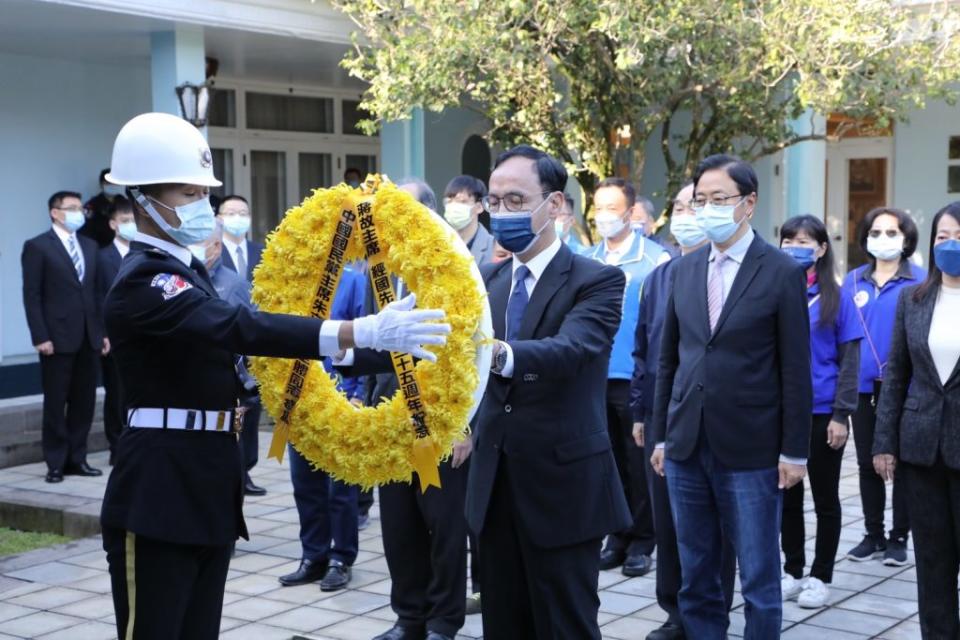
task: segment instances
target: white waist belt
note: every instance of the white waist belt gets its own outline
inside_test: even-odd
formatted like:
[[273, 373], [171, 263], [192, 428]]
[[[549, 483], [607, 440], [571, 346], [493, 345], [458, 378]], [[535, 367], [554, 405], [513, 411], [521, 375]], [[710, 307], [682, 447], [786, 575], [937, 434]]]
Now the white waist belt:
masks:
[[210, 411], [169, 408], [135, 408], [128, 411], [127, 426], [137, 428], [169, 429], [202, 431], [240, 432], [240, 414], [235, 411]]

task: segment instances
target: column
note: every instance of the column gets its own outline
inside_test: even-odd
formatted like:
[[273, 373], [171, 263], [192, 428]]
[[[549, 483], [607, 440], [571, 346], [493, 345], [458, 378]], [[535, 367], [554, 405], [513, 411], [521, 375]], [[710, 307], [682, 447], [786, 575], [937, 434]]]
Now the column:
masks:
[[425, 149], [424, 118], [422, 109], [416, 107], [408, 120], [385, 122], [380, 133], [381, 147], [381, 159], [382, 171], [394, 181], [404, 177], [417, 177], [425, 180]]
[[151, 33], [151, 69], [152, 107], [154, 111], [170, 113], [178, 116], [182, 116], [176, 91], [176, 87], [184, 83], [201, 84], [205, 81], [205, 52], [203, 28], [195, 25], [178, 25], [172, 30]]
[[[809, 214], [824, 220], [826, 191], [826, 143], [823, 139], [799, 143], [788, 147], [784, 154], [787, 180], [786, 189], [786, 204], [783, 219], [797, 215]], [[809, 111], [789, 124], [798, 135], [826, 134], [826, 117]]]

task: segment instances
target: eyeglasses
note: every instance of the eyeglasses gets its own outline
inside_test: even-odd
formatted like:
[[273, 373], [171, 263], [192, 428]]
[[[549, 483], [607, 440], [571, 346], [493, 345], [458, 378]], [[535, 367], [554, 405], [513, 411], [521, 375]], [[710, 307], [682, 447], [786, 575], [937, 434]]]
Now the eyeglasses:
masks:
[[[481, 199], [481, 203], [485, 211], [489, 213], [497, 213], [500, 209], [502, 204], [508, 212], [516, 212], [524, 210], [524, 204], [530, 196], [519, 193], [511, 192], [503, 196], [489, 195], [485, 196]], [[543, 191], [536, 195], [542, 196], [554, 193], [553, 191]]]
[[57, 209], [65, 212], [74, 213], [83, 212], [83, 208], [68, 208], [56, 207]]
[[883, 235], [889, 238], [895, 238], [901, 235], [901, 232], [897, 229], [889, 229], [883, 230], [875, 229], [871, 229], [868, 233], [869, 238], [879, 238]]
[[709, 198], [699, 197], [690, 201], [690, 206], [694, 209], [702, 209], [708, 203], [713, 206], [721, 206], [731, 199], [738, 198], [742, 199], [747, 197], [739, 194], [727, 196], [719, 195], [712, 196]]

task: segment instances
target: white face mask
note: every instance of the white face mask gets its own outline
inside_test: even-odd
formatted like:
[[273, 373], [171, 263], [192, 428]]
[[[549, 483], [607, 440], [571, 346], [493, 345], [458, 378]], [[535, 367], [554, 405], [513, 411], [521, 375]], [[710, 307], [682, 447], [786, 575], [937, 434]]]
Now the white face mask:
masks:
[[249, 230], [251, 226], [251, 217], [247, 215], [232, 214], [223, 216], [223, 221], [224, 229], [233, 236], [244, 236]]
[[202, 263], [205, 263], [206, 259], [206, 245], [198, 245], [192, 244], [187, 247], [191, 253], [196, 259]]
[[888, 261], [897, 259], [902, 256], [904, 240], [904, 236], [901, 234], [891, 238], [883, 234], [877, 238], [871, 237], [867, 237], [867, 251], [877, 259]]
[[614, 237], [622, 231], [626, 227], [626, 223], [622, 217], [605, 213], [598, 213], [595, 218], [597, 231], [600, 236], [606, 239]]
[[459, 202], [450, 202], [445, 204], [444, 213], [444, 219], [457, 231], [464, 229], [471, 221], [473, 217], [473, 205]]

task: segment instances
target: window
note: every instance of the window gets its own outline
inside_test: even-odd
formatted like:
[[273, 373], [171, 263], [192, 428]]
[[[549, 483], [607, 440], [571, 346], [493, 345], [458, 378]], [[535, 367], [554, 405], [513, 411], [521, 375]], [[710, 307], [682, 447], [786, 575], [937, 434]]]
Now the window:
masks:
[[211, 148], [213, 162], [214, 176], [220, 180], [223, 184], [219, 187], [212, 187], [210, 191], [214, 196], [221, 199], [226, 196], [234, 193], [233, 156], [233, 149]]
[[342, 100], [343, 121], [342, 126], [343, 128], [342, 133], [348, 135], [363, 135], [363, 132], [357, 126], [360, 121], [372, 118], [372, 114], [367, 111], [360, 108], [360, 101], [352, 100]]
[[208, 109], [208, 126], [236, 128], [236, 92], [231, 89], [218, 89], [214, 88], [211, 92], [211, 100]]
[[247, 128], [278, 131], [293, 131], [315, 133], [334, 133], [333, 99], [273, 94], [246, 92]]
[[960, 193], [960, 136], [949, 136], [948, 147], [948, 158], [947, 189], [948, 193]]
[[368, 173], [377, 173], [377, 155], [367, 155], [347, 154], [345, 157], [345, 170], [350, 169], [355, 169], [359, 171], [361, 175], [361, 180], [365, 179]]
[[313, 189], [326, 188], [332, 186], [332, 155], [327, 153], [298, 153], [299, 168], [299, 195], [300, 201], [310, 195]]

